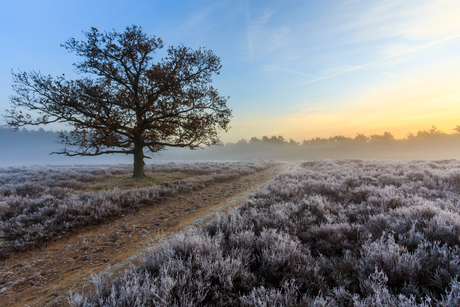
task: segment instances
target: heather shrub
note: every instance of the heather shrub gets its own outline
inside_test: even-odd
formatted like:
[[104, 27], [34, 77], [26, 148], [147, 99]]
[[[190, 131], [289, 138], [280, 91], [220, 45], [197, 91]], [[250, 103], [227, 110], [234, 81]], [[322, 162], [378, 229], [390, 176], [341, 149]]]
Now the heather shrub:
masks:
[[211, 184], [235, 179], [241, 176], [265, 169], [277, 163], [273, 161], [256, 160], [252, 161], [209, 163], [184, 163], [171, 165], [167, 164], [160, 164], [147, 167], [149, 172], [178, 171], [204, 175], [195, 180], [179, 180], [141, 189], [123, 190], [117, 187], [99, 192], [89, 192], [79, 191], [85, 182], [90, 182], [107, 178], [114, 174], [128, 174], [133, 170], [131, 165], [102, 166], [42, 167], [38, 166], [18, 168], [0, 168], [0, 259], [7, 257], [12, 253], [25, 250], [42, 244], [86, 225], [101, 223], [111, 218], [144, 206], [152, 205], [173, 195], [202, 189]]
[[295, 171], [282, 174], [271, 184], [251, 196], [239, 207], [211, 221], [203, 227], [175, 237], [172, 241], [164, 243], [138, 266], [118, 275], [105, 274], [93, 279], [94, 292], [73, 296], [69, 299], [72, 306], [320, 306], [460, 306], [460, 249], [459, 245], [460, 231], [460, 162], [456, 160], [436, 161], [423, 161], [324, 160], [302, 162]]

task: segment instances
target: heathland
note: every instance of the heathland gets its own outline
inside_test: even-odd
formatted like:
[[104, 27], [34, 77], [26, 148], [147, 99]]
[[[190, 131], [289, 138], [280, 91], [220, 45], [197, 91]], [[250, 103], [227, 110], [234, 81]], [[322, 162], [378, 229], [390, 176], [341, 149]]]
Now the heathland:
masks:
[[[74, 306], [458, 306], [460, 302], [460, 238], [460, 162], [456, 160], [324, 160], [297, 162], [273, 181], [249, 196], [240, 205], [200, 226], [193, 227], [153, 246], [149, 253], [130, 267], [94, 275], [90, 283], [69, 294], [69, 305]], [[122, 215], [129, 215], [147, 206], [164, 201], [153, 196], [168, 187], [176, 189], [165, 197], [205, 192], [218, 181], [227, 182], [279, 167], [277, 173], [286, 168], [268, 160], [251, 163], [162, 165], [170, 174], [185, 173], [187, 168], [193, 168], [195, 173], [208, 167], [211, 171], [198, 176], [144, 188], [114, 187], [110, 181], [104, 180], [72, 187], [73, 191], [69, 199], [64, 196], [69, 186], [53, 187], [49, 184], [40, 189], [31, 187], [46, 182], [43, 175], [24, 175], [22, 169], [10, 169], [2, 175], [20, 178], [43, 178], [34, 182], [21, 179], [2, 191], [2, 226], [12, 227], [21, 222], [19, 229], [39, 227], [40, 231], [25, 232], [20, 236], [3, 239], [4, 257], [21, 254], [20, 249], [34, 249], [32, 242], [56, 241], [81, 225], [45, 232], [42, 225], [59, 225], [59, 210], [67, 211], [77, 201], [95, 206], [83, 206], [78, 221], [87, 221], [94, 215], [93, 223], [104, 225], [104, 213], [112, 220]], [[201, 211], [216, 191], [198, 201], [190, 196], [185, 202], [194, 204], [193, 210]], [[14, 279], [3, 272], [3, 285], [7, 285], [6, 295], [19, 285], [4, 284]], [[29, 206], [16, 210], [14, 199], [28, 199]], [[100, 168], [80, 173], [97, 177], [104, 173]], [[105, 177], [119, 172], [113, 167], [105, 169]], [[108, 245], [109, 237], [99, 234], [99, 242]], [[97, 254], [97, 247], [87, 241], [86, 248]], [[54, 204], [66, 200], [65, 205], [38, 206], [33, 203]], [[40, 237], [31, 241], [37, 233], [51, 234], [44, 240]], [[227, 168], [233, 175], [218, 174], [218, 170]], [[71, 172], [67, 169], [56, 182], [62, 181]], [[56, 222], [46, 224], [47, 215]], [[104, 259], [91, 258], [95, 262], [104, 263]], [[0, 230], [3, 237], [11, 231]], [[24, 191], [36, 191], [33, 197]], [[41, 174], [54, 173], [43, 169]], [[66, 249], [75, 246], [66, 242]], [[85, 253], [85, 262], [92, 255]], [[80, 182], [76, 174], [73, 181]], [[80, 251], [86, 251], [80, 243]]]

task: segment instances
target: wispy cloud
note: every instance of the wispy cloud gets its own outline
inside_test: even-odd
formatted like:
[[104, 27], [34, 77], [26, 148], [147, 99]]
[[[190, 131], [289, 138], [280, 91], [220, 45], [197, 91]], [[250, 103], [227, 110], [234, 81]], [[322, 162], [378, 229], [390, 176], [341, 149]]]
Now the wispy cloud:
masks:
[[404, 77], [390, 73], [382, 73], [382, 75], [387, 76], [401, 80], [408, 81], [408, 82], [417, 83], [422, 82], [418, 80], [405, 77]]
[[246, 0], [246, 15], [247, 35], [247, 40], [249, 57], [251, 61], [253, 60], [254, 50], [253, 39], [253, 35], [250, 20], [249, 4], [249, 0]]
[[368, 63], [362, 66], [366, 66], [381, 62], [389, 59], [393, 58], [420, 50], [447, 41], [460, 37], [460, 34], [456, 34], [456, 35], [449, 37], [433, 41], [427, 44], [401, 52], [390, 56], [388, 56], [379, 60]]
[[290, 22], [281, 21], [283, 17], [281, 9], [275, 5], [267, 4], [261, 8], [259, 4], [254, 4], [254, 9], [248, 0], [246, 2], [246, 24], [247, 46], [248, 54], [251, 61], [257, 59], [258, 62], [269, 61], [269, 57], [278, 59], [283, 58], [284, 61], [288, 61], [292, 58], [291, 54], [297, 53], [293, 48], [293, 43], [300, 39], [293, 34], [291, 29], [298, 25]]
[[301, 85], [301, 86], [316, 82], [322, 80], [338, 75], [346, 73], [352, 71], [360, 69], [364, 67], [364, 65], [362, 66], [356, 66], [349, 69], [348, 69], [322, 77], [309, 81], [305, 82], [299, 85]]
[[460, 31], [460, 24], [458, 21], [458, 17], [460, 13], [460, 3], [455, 3], [449, 7], [446, 13], [444, 10], [440, 12], [435, 12], [434, 17], [424, 16], [429, 12], [435, 11], [439, 8], [432, 3], [423, 7], [423, 11], [419, 11], [419, 20], [414, 22], [412, 26], [401, 31], [396, 35], [403, 35], [411, 39], [431, 39], [437, 37], [451, 35]]
[[383, 58], [375, 61], [370, 62], [357, 66], [344, 70], [322, 77], [309, 81], [300, 84], [300, 86], [306, 85], [335, 76], [359, 69], [366, 68], [378, 63], [394, 58], [404, 55], [430, 47], [446, 41], [448, 41], [460, 37], [460, 34], [458, 34], [453, 36], [433, 41], [427, 44], [401, 52]]
[[310, 77], [314, 77], [313, 75], [289, 69], [288, 69], [273, 65], [266, 65], [266, 67], [271, 69], [285, 71], [291, 73], [300, 75]]
[[263, 26], [270, 21], [270, 17], [272, 16], [273, 12], [272, 10], [265, 10], [262, 14], [255, 18], [252, 18], [250, 12], [249, 0], [246, 0], [246, 14], [247, 36], [248, 48], [249, 56], [252, 62], [254, 55], [255, 43], [259, 38], [264, 31]]

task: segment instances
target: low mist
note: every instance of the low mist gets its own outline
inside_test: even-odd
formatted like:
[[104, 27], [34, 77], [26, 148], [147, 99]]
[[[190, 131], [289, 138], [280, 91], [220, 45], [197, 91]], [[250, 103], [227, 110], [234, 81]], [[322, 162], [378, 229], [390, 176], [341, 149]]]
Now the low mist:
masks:
[[[414, 133], [410, 133], [405, 139], [395, 139], [389, 131], [381, 135], [376, 134], [368, 136], [360, 134], [353, 138], [338, 135], [328, 138], [315, 138], [298, 142], [291, 139], [287, 140], [282, 136], [265, 136], [261, 138], [253, 137], [248, 140], [243, 139], [235, 143], [228, 143], [196, 150], [169, 148], [152, 155], [152, 159], [145, 159], [147, 164], [159, 161], [184, 160], [228, 160], [265, 159], [289, 160], [338, 159], [352, 158], [361, 159], [456, 159], [460, 158], [460, 126], [456, 127], [453, 134], [448, 134], [438, 130], [434, 127]], [[94, 164], [117, 163], [132, 163], [132, 156], [120, 154], [104, 155], [93, 157], [68, 157], [49, 153], [62, 149], [64, 145], [58, 144], [58, 132], [48, 131], [41, 129], [37, 131], [24, 129], [16, 131], [10, 128], [0, 128], [0, 166], [44, 164]]]

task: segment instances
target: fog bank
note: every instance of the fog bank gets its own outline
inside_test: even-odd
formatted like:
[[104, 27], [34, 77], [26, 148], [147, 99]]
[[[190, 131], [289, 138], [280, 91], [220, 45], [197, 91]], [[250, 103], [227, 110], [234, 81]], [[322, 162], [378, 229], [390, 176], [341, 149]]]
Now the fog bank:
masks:
[[[170, 148], [152, 155], [152, 159], [144, 160], [147, 164], [159, 161], [194, 160], [242, 160], [251, 159], [304, 160], [354, 158], [361, 159], [460, 159], [460, 133], [446, 134], [433, 127], [431, 129], [420, 131], [416, 134], [410, 134], [404, 139], [395, 139], [388, 131], [381, 135], [366, 136], [359, 134], [354, 138], [336, 136], [326, 139], [316, 138], [309, 140], [305, 140], [301, 143], [291, 139], [288, 141], [282, 136], [263, 137], [259, 139], [254, 137], [248, 141], [243, 139], [235, 143], [230, 143], [194, 150], [175, 148]], [[80, 164], [133, 163], [133, 157], [129, 155], [117, 154], [92, 157], [68, 157], [49, 153], [60, 150], [64, 145], [57, 143], [58, 133], [41, 129], [37, 131], [23, 129], [18, 131], [8, 128], [0, 128], [0, 166], [16, 165], [53, 164]]]

